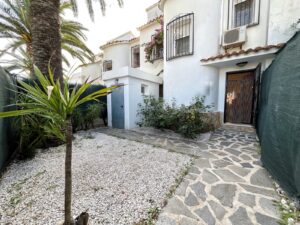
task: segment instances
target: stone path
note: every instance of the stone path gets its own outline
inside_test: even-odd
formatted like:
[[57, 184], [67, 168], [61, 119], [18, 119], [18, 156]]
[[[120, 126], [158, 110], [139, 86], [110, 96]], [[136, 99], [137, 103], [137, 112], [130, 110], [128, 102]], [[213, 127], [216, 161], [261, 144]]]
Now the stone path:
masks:
[[100, 131], [119, 137], [142, 142], [165, 148], [174, 151], [195, 156], [194, 164], [190, 169], [188, 174], [180, 185], [176, 191], [174, 196], [169, 200], [167, 205], [162, 211], [156, 225], [278, 225], [279, 214], [274, 203], [278, 198], [272, 181], [265, 169], [261, 166], [259, 148], [254, 130], [250, 128], [227, 126], [214, 132], [209, 141], [202, 140], [190, 141], [170, 136], [163, 135], [152, 132], [125, 131], [121, 130], [108, 129]]

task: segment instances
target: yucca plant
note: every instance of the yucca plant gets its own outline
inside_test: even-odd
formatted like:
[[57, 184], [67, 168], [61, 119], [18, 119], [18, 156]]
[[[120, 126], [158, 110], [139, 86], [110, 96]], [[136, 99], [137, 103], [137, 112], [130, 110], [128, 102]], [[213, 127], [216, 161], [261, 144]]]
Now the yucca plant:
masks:
[[72, 179], [72, 170], [71, 166], [72, 162], [72, 128], [71, 117], [76, 108], [85, 103], [91, 101], [97, 101], [100, 97], [105, 96], [111, 93], [113, 89], [118, 88], [118, 86], [115, 86], [99, 90], [84, 97], [82, 97], [83, 93], [91, 86], [91, 82], [86, 82], [79, 87], [74, 87], [73, 90], [69, 90], [68, 82], [66, 78], [61, 87], [59, 80], [55, 81], [53, 73], [49, 68], [48, 72], [49, 76], [45, 76], [36, 66], [34, 69], [37, 80], [31, 85], [21, 81], [19, 82], [21, 87], [18, 95], [22, 95], [26, 96], [27, 101], [20, 101], [16, 103], [17, 110], [11, 111], [0, 112], [0, 118], [9, 117], [14, 117], [33, 114], [46, 119], [49, 121], [46, 127], [46, 132], [50, 133], [63, 140], [66, 142], [65, 173], [65, 212], [64, 225], [69, 225], [74, 224], [71, 212]]

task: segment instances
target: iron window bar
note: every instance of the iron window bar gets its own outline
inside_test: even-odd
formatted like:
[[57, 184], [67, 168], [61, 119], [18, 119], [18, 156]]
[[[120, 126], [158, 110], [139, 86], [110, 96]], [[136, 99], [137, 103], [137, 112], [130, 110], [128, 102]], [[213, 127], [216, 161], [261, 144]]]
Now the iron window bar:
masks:
[[166, 60], [168, 61], [176, 58], [191, 55], [195, 54], [194, 53], [194, 13], [189, 13], [187, 14], [181, 15], [177, 17], [168, 23], [166, 27]]

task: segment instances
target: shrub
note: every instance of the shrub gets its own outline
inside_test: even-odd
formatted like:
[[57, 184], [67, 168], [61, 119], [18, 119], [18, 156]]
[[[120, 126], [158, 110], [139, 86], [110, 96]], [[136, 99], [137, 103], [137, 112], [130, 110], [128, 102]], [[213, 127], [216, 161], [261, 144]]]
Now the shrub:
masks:
[[72, 118], [73, 129], [74, 131], [82, 129], [88, 130], [86, 129], [94, 128], [95, 120], [100, 119], [102, 115], [102, 113], [105, 109], [105, 107], [103, 103], [95, 103], [85, 106], [87, 107], [83, 109], [81, 108], [77, 108], [74, 112]]
[[204, 97], [196, 96], [193, 100], [189, 106], [182, 105], [178, 107], [176, 104], [175, 100], [170, 104], [166, 103], [161, 99], [156, 99], [152, 96], [144, 98], [144, 104], [139, 104], [139, 109], [138, 114], [141, 118], [141, 122], [138, 123], [139, 126], [143, 126], [152, 127], [160, 129], [169, 129], [174, 131], [188, 138], [195, 138], [200, 132], [207, 131], [208, 127], [212, 127], [211, 125], [204, 122], [204, 116], [203, 112], [205, 112], [212, 106], [206, 106], [204, 103]]

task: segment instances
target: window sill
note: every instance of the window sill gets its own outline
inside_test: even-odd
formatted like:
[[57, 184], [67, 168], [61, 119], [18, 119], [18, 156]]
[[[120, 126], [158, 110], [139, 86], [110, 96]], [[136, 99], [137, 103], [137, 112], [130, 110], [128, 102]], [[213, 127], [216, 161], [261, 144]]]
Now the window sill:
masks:
[[234, 27], [231, 29], [235, 29], [246, 26], [246, 28], [250, 28], [258, 25], [260, 24], [257, 22], [256, 22], [246, 25]]
[[190, 56], [194, 54], [194, 52], [190, 53], [184, 54], [174, 56], [166, 59], [168, 60], [166, 61], [171, 61], [171, 60], [183, 57], [188, 56]]

